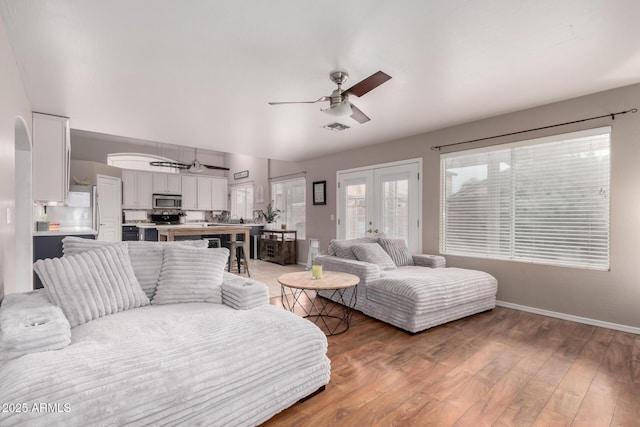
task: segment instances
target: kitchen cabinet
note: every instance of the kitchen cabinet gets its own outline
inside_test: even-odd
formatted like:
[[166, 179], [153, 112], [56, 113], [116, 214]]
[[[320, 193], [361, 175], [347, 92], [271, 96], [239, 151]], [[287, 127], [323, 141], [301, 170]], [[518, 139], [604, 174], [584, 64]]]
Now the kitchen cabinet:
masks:
[[222, 178], [206, 176], [182, 176], [182, 206], [184, 210], [200, 210], [207, 211], [216, 210], [227, 210], [227, 182], [226, 178]]
[[212, 210], [217, 211], [227, 210], [228, 193], [227, 186], [227, 178], [212, 178]]
[[210, 177], [203, 177], [199, 176], [197, 179], [197, 192], [198, 210], [205, 210], [210, 211], [212, 208], [212, 181]]
[[153, 194], [161, 194], [182, 195], [182, 179], [180, 175], [178, 174], [153, 173]]
[[158, 241], [158, 232], [156, 228], [152, 228], [146, 227], [144, 228], [140, 228], [139, 231], [139, 240], [144, 241], [154, 241], [152, 242]]
[[153, 182], [152, 173], [129, 170], [122, 170], [123, 193], [123, 200], [122, 207], [125, 209], [152, 209], [152, 204]]
[[70, 141], [69, 118], [38, 113], [33, 113], [32, 133], [33, 137], [33, 200], [40, 201], [52, 201], [65, 202], [68, 196], [70, 177]]
[[136, 226], [127, 225], [123, 225], [122, 228], [122, 241], [135, 241], [139, 240], [139, 228]]
[[182, 176], [181, 185], [182, 183], [182, 206], [183, 210], [198, 210], [197, 177], [193, 176]]

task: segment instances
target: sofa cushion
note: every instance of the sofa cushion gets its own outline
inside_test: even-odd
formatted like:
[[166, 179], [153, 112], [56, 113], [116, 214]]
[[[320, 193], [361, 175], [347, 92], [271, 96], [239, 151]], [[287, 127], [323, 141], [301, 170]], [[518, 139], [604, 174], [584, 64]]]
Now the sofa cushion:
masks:
[[53, 304], [49, 299], [45, 289], [40, 289], [32, 292], [10, 294], [5, 296], [0, 307], [0, 361], [13, 359], [27, 354], [45, 351], [57, 350], [65, 347], [70, 344], [71, 336], [70, 325], [61, 308]]
[[376, 243], [379, 237], [385, 234], [379, 234], [375, 235], [366, 236], [361, 238], [342, 240], [331, 240], [328, 249], [328, 254], [334, 256], [340, 257], [340, 258], [356, 260], [357, 259], [353, 253], [351, 249], [353, 245], [365, 243]]
[[[135, 275], [148, 298], [151, 299], [155, 292], [158, 282], [163, 259], [163, 248], [167, 245], [179, 244], [186, 246], [205, 248], [209, 245], [207, 240], [188, 240], [184, 241], [162, 242], [131, 241], [127, 242], [131, 262]], [[84, 252], [97, 247], [114, 244], [113, 242], [98, 241], [91, 239], [85, 239], [71, 236], [63, 238], [63, 252], [65, 256]]]
[[391, 258], [396, 266], [399, 267], [411, 265], [414, 265], [413, 257], [407, 246], [407, 245], [404, 239], [381, 238], [377, 241], [380, 245]]
[[378, 243], [362, 243], [351, 246], [351, 248], [357, 260], [366, 262], [378, 265], [381, 270], [391, 270], [396, 269], [396, 266], [391, 258]]
[[78, 254], [59, 258], [39, 260], [34, 264], [34, 269], [39, 276], [52, 302], [61, 307], [72, 328], [97, 318], [149, 304], [149, 300], [142, 289], [133, 271], [129, 257], [126, 243], [119, 243], [97, 248]]
[[167, 245], [164, 249], [164, 255], [158, 285], [152, 301], [153, 304], [163, 304], [189, 302], [201, 302], [222, 303], [222, 285], [224, 270], [229, 254], [228, 248], [197, 248], [179, 245]]

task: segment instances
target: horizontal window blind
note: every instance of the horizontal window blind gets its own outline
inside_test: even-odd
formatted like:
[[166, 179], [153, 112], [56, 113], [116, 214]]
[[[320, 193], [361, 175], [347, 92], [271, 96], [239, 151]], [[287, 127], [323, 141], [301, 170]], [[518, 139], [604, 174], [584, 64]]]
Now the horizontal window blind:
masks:
[[441, 155], [441, 202], [442, 214], [440, 239], [441, 251], [446, 254], [504, 259], [546, 264], [605, 270], [609, 269], [609, 246], [610, 128], [607, 127], [486, 148]]
[[283, 211], [277, 222], [281, 224], [285, 224], [287, 229], [296, 230], [298, 239], [304, 240], [306, 237], [306, 179], [303, 177], [272, 182], [272, 194], [274, 207]]

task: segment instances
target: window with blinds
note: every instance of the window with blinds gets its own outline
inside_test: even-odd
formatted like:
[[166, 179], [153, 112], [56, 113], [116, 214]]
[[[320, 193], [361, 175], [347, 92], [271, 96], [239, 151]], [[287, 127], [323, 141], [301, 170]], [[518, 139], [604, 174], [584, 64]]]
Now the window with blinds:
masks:
[[610, 172], [610, 128], [606, 127], [486, 148], [443, 154], [441, 158], [441, 217], [440, 249], [443, 254], [490, 258], [603, 270], [609, 270]]
[[306, 239], [306, 179], [303, 177], [273, 182], [272, 183], [272, 198], [274, 203], [273, 207], [284, 211], [277, 220], [277, 224], [285, 224], [287, 229], [296, 230], [298, 239], [302, 240]]
[[253, 183], [246, 183], [232, 186], [230, 190], [230, 212], [231, 218], [239, 219], [240, 218], [251, 221], [253, 220]]

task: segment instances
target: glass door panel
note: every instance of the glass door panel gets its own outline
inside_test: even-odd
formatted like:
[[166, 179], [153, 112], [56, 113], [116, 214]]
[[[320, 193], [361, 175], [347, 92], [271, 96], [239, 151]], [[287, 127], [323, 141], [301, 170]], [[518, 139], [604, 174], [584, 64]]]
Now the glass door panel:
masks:
[[389, 238], [399, 238], [408, 241], [408, 205], [408, 179], [399, 179], [397, 180], [383, 180], [382, 183], [381, 229]]
[[368, 208], [369, 204], [367, 198], [368, 189], [371, 181], [370, 173], [350, 173], [341, 175], [338, 205], [339, 218], [338, 223], [339, 239], [350, 239], [362, 237], [367, 234]]
[[368, 169], [351, 172], [338, 172], [339, 187], [337, 204], [338, 222], [338, 239], [360, 238], [370, 234], [383, 233], [388, 237], [405, 240], [410, 250], [415, 253], [421, 252], [421, 228], [420, 224], [421, 200], [421, 191], [419, 181], [419, 173], [421, 165], [418, 161], [386, 167], [382, 165]]
[[374, 223], [387, 238], [404, 239], [412, 253], [421, 251], [421, 230], [419, 222], [419, 217], [421, 198], [418, 176], [420, 164], [414, 163], [409, 164], [375, 169], [374, 176], [376, 193], [378, 198], [377, 202], [376, 216], [374, 216]]

